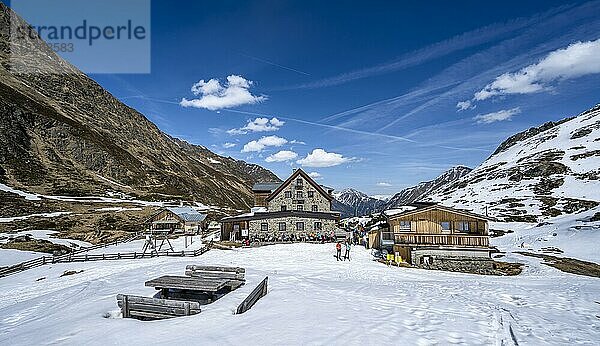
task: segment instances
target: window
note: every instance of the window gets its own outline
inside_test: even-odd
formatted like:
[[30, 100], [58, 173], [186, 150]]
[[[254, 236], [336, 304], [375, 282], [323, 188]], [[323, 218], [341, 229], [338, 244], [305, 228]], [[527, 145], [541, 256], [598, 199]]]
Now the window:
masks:
[[317, 212], [318, 210], [318, 206], [316, 205], [312, 205], [312, 210], [313, 212]]
[[261, 223], [261, 231], [268, 231], [268, 223]]
[[322, 230], [322, 223], [320, 222], [314, 222], [314, 229], [315, 231], [319, 231]]
[[287, 210], [287, 206], [285, 205], [281, 205], [281, 211], [286, 211]]
[[280, 232], [282, 231], [286, 231], [286, 223], [284, 222], [279, 222], [278, 224], [278, 228]]
[[297, 222], [296, 225], [296, 230], [299, 231], [304, 231], [304, 222]]
[[314, 196], [314, 191], [308, 191], [307, 194], [309, 198], [313, 198]]
[[301, 187], [302, 185], [303, 187], [303, 179], [301, 178], [297, 178], [296, 183], [296, 185]]
[[290, 191], [285, 191], [284, 195], [286, 199], [287, 198], [291, 198], [292, 196], [292, 192]]
[[233, 230], [236, 232], [240, 230], [240, 225], [238, 224], [234, 224], [233, 226]]
[[411, 222], [409, 221], [401, 221], [400, 220], [399, 225], [400, 230], [411, 230]]
[[469, 232], [470, 228], [469, 226], [469, 222], [463, 221], [459, 221], [461, 222], [457, 222], [457, 230], [461, 232]]
[[297, 204], [297, 211], [303, 211], [304, 209], [303, 205], [299, 204], [298, 206]]
[[296, 194], [296, 198], [303, 198], [303, 191], [297, 191]]
[[441, 225], [441, 227], [443, 231], [447, 231], [451, 230], [451, 224], [452, 223], [448, 222], [445, 221], [440, 223]]

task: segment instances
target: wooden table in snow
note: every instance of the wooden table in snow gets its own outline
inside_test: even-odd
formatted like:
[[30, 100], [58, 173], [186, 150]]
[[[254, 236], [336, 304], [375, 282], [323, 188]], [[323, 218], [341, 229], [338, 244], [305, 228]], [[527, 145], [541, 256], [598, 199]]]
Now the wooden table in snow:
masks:
[[207, 292], [216, 292], [228, 285], [230, 279], [215, 279], [213, 280], [201, 279], [188, 276], [172, 276], [166, 275], [146, 282], [144, 286], [153, 287], [157, 289], [163, 289], [167, 288]]

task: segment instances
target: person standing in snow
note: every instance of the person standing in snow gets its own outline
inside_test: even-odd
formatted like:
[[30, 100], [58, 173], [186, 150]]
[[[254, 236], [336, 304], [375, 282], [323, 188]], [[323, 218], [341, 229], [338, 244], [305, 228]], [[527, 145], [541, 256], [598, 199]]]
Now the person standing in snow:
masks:
[[338, 241], [336, 245], [336, 257], [339, 262], [341, 259], [341, 250], [342, 246], [340, 242]]
[[345, 247], [344, 262], [346, 259], [350, 260], [350, 256], [351, 242], [349, 241], [347, 241], [345, 245], [346, 249]]

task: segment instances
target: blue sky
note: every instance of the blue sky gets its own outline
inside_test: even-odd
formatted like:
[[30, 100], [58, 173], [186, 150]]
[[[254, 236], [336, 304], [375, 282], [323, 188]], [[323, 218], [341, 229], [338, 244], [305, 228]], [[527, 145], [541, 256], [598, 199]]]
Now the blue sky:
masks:
[[401, 189], [432, 178], [455, 165], [478, 166], [508, 136], [532, 126], [574, 115], [599, 103], [600, 70], [597, 57], [600, 34], [600, 2], [517, 1], [491, 2], [471, 1], [408, 2], [376, 1], [214, 1], [180, 2], [152, 0], [151, 74], [91, 75], [116, 97], [145, 115], [168, 134], [211, 149], [217, 153], [259, 164], [285, 178], [295, 166], [320, 175], [319, 182], [336, 188], [353, 187], [370, 194], [393, 194]]

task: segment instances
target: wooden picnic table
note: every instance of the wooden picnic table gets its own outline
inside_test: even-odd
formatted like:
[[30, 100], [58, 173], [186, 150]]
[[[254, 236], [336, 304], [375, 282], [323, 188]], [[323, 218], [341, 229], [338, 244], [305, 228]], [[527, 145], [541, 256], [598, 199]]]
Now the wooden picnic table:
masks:
[[214, 293], [228, 285], [231, 280], [226, 278], [220, 279], [217, 278], [213, 279], [204, 279], [187, 276], [175, 276], [165, 275], [145, 282], [145, 286], [154, 287], [157, 289], [176, 289], [197, 291]]

